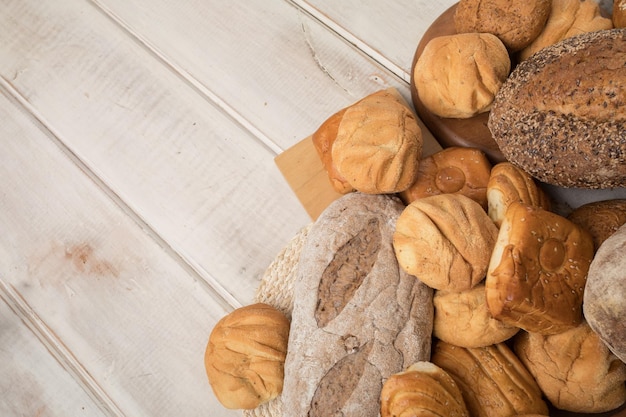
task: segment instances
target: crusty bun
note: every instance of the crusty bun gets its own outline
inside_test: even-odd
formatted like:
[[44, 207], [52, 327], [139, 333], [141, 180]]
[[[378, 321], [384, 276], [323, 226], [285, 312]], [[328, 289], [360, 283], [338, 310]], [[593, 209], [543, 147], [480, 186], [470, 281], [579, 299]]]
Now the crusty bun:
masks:
[[462, 292], [436, 291], [433, 298], [434, 309], [433, 336], [448, 343], [458, 346], [471, 348], [487, 346], [506, 341], [519, 332], [519, 327], [507, 324], [492, 317], [486, 303], [485, 284], [482, 282], [473, 288]]
[[217, 398], [224, 407], [231, 409], [252, 409], [275, 398], [283, 391], [284, 365], [286, 355], [290, 324], [287, 318], [278, 310], [268, 304], [256, 303], [235, 310], [220, 320], [211, 332], [205, 353], [204, 362], [209, 382]]
[[536, 207], [515, 202], [510, 205], [500, 228], [497, 241], [492, 254], [485, 283], [487, 304], [491, 313], [495, 318], [529, 331], [544, 334], [555, 334], [577, 326], [582, 321], [582, 301], [586, 275], [593, 256], [593, 243], [589, 234], [578, 226], [561, 216]]
[[511, 67], [510, 57], [504, 45], [495, 35], [484, 33], [467, 33], [442, 36], [431, 39], [424, 48], [413, 69], [413, 81], [420, 100], [431, 113], [444, 118], [468, 118], [489, 111], [495, 95], [509, 74]]
[[408, 273], [417, 277], [424, 283], [434, 289], [453, 291], [463, 291], [473, 287], [484, 279], [489, 261], [489, 256], [494, 246], [498, 230], [481, 206], [473, 200], [461, 194], [441, 194], [416, 200], [404, 209], [397, 221], [393, 241], [396, 256], [401, 267]]
[[490, 33], [497, 36], [503, 43], [509, 51], [514, 52], [526, 47], [531, 42], [541, 33], [550, 12], [550, 0], [533, 0], [521, 1], [499, 0], [460, 0], [456, 9], [454, 17], [455, 28], [458, 33], [476, 32], [481, 33]]
[[597, 251], [589, 270], [584, 297], [584, 314], [590, 326], [608, 346], [610, 350], [624, 362], [626, 362], [626, 231], [626, 225], [622, 225], [613, 235], [606, 239]]
[[605, 200], [588, 203], [578, 207], [568, 215], [568, 219], [589, 232], [594, 241], [594, 245], [596, 249], [610, 236], [616, 232], [622, 225], [626, 223], [626, 199], [613, 199], [611, 200]]
[[626, 88], [626, 29], [614, 29], [587, 33], [569, 38], [541, 50], [517, 66], [497, 94], [489, 116], [488, 125], [494, 139], [507, 160], [519, 166], [540, 181], [563, 187], [600, 188], [623, 187], [626, 183], [626, 133], [624, 105]]
[[531, 375], [507, 345], [503, 343], [479, 348], [463, 348], [440, 341], [436, 341], [431, 361], [449, 374], [455, 381], [459, 387], [471, 416], [476, 417], [493, 417], [510, 416], [518, 414], [534, 413], [548, 416], [547, 404], [543, 401], [540, 389]]
[[621, 28], [626, 27], [626, 0], [613, 0], [612, 18], [612, 22], [615, 28]]
[[559, 334], [546, 336], [535, 333], [522, 332], [515, 338], [514, 350], [518, 357], [533, 376], [547, 399], [558, 409], [581, 413], [600, 413], [614, 410], [626, 402], [626, 365], [613, 354], [609, 350], [584, 320], [579, 326]]
[[421, 129], [414, 114], [403, 99], [395, 89], [390, 88], [373, 93], [334, 114], [324, 122], [312, 136], [312, 140], [328, 174], [332, 186], [338, 192], [344, 194], [355, 190], [371, 194], [397, 193], [407, 188], [414, 182], [422, 152], [423, 139]]
[[406, 190], [400, 193], [400, 197], [406, 205], [417, 199], [433, 195], [452, 193], [462, 194], [474, 200], [486, 209], [487, 205], [487, 184], [489, 180], [491, 171], [491, 164], [484, 153], [480, 150], [475, 148], [455, 147], [449, 147], [427, 157], [420, 162], [416, 181]]
[[520, 168], [506, 161], [497, 164], [492, 168], [487, 187], [488, 213], [490, 217], [499, 228], [505, 215], [506, 210], [511, 203], [515, 201], [526, 204], [539, 207], [546, 210], [550, 210], [551, 206], [551, 202], [548, 196], [536, 183], [532, 177]]
[[550, 14], [544, 28], [541, 32], [532, 42], [532, 43], [519, 52], [518, 57], [520, 60], [524, 60], [541, 49], [565, 39], [582, 33], [614, 28], [611, 19], [602, 16], [599, 4], [596, 0], [551, 0], [551, 5]]
[[396, 417], [426, 415], [436, 415], [454, 417], [470, 417], [460, 390], [454, 380], [442, 369], [431, 362], [422, 361], [412, 365], [405, 371], [390, 376], [384, 384], [381, 393], [381, 417]]

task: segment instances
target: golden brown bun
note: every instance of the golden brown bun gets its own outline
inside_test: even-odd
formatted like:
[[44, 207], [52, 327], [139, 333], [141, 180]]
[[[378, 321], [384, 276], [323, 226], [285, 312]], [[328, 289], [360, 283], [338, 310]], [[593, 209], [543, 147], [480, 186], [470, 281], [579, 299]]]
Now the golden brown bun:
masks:
[[468, 118], [487, 111], [491, 108], [494, 97], [510, 72], [511, 62], [506, 48], [496, 36], [489, 34], [468, 33], [436, 37], [429, 41], [417, 61], [413, 70], [413, 81], [420, 100], [429, 111], [438, 116], [446, 118]]
[[498, 92], [489, 115], [488, 126], [494, 140], [507, 160], [519, 166], [535, 178], [546, 183], [563, 187], [598, 188], [623, 187], [626, 182], [626, 116], [623, 99], [626, 95], [626, 29], [614, 29], [586, 33], [571, 37], [543, 49], [518, 65]]
[[587, 272], [593, 256], [593, 243], [590, 235], [578, 226], [561, 216], [536, 207], [514, 202], [508, 208], [500, 229], [497, 241], [493, 251], [486, 279], [486, 292], [487, 304], [492, 315], [496, 318], [529, 331], [545, 334], [555, 334], [577, 326], [582, 321], [582, 301]]
[[516, 326], [509, 325], [492, 317], [487, 307], [484, 283], [480, 283], [473, 288], [462, 292], [435, 291], [433, 302], [435, 308], [433, 334], [436, 338], [457, 346], [470, 348], [486, 346], [506, 341], [516, 334], [520, 329]]
[[584, 296], [584, 315], [591, 328], [597, 333], [610, 350], [624, 362], [626, 362], [626, 231], [626, 225], [623, 225], [599, 247], [590, 266]]
[[531, 42], [541, 33], [550, 12], [550, 0], [533, 0], [521, 1], [499, 0], [461, 0], [458, 4], [454, 17], [455, 28], [458, 33], [476, 32], [481, 33], [490, 33], [499, 37], [509, 51], [514, 52], [526, 47]]
[[531, 375], [507, 345], [502, 343], [480, 348], [463, 348], [439, 341], [435, 345], [431, 361], [449, 374], [455, 381], [459, 387], [471, 416], [476, 417], [493, 417], [510, 416], [518, 414], [535, 414], [548, 415], [548, 408], [542, 398], [541, 391]]
[[613, 26], [611, 19], [603, 17], [598, 2], [594, 0], [552, 0], [550, 14], [543, 30], [535, 40], [518, 54], [520, 60], [525, 60], [531, 55], [543, 48], [556, 43], [562, 40], [582, 33], [600, 30], [611, 29]]
[[437, 415], [453, 417], [470, 417], [460, 391], [454, 380], [442, 369], [430, 362], [416, 362], [405, 371], [390, 376], [384, 384], [381, 393], [381, 417], [405, 417], [423, 415]]
[[612, 18], [612, 22], [615, 28], [621, 28], [626, 27], [626, 0], [613, 0]]
[[331, 150], [333, 164], [342, 177], [355, 189], [364, 193], [373, 194], [396, 193], [407, 189], [415, 180], [419, 163], [422, 156], [422, 148], [423, 142], [421, 130], [413, 113], [399, 95], [390, 90], [383, 90], [368, 96], [346, 109], [338, 128], [336, 137]]
[[473, 200], [460, 194], [441, 194], [416, 200], [404, 209], [397, 221], [393, 240], [394, 248], [398, 262], [402, 268], [432, 288], [440, 290], [463, 291], [473, 287], [485, 278], [490, 254], [494, 246], [498, 230], [481, 206]]
[[626, 223], [626, 199], [615, 199], [613, 200], [606, 200], [588, 203], [580, 206], [568, 215], [568, 219], [589, 232], [594, 240], [594, 246], [596, 251], [604, 241], [618, 230], [622, 225]]
[[399, 194], [401, 198], [406, 205], [417, 199], [429, 196], [450, 193], [462, 194], [474, 200], [486, 209], [487, 205], [486, 192], [491, 170], [491, 164], [484, 153], [477, 148], [450, 147], [436, 153], [422, 160], [419, 165], [417, 178], [411, 187]]
[[344, 108], [327, 119], [316, 131], [312, 136], [312, 141], [327, 172], [332, 186], [336, 192], [344, 194], [355, 190], [338, 171], [335, 166], [332, 160], [332, 147], [337, 135], [340, 123], [346, 110]]
[[258, 303], [237, 309], [221, 319], [215, 326], [210, 335], [204, 358], [205, 367], [210, 384], [217, 398], [224, 407], [231, 409], [252, 409], [276, 397], [282, 392], [284, 372], [284, 362], [286, 356], [290, 322], [280, 311], [266, 304]]
[[488, 213], [490, 217], [499, 228], [509, 205], [515, 201], [549, 210], [551, 206], [550, 200], [546, 193], [539, 187], [531, 176], [518, 167], [508, 162], [502, 162], [497, 164], [492, 168], [487, 187]]
[[578, 327], [555, 335], [544, 336], [536, 333], [521, 332], [515, 339], [514, 351], [535, 379], [548, 400], [558, 409], [581, 413], [600, 413], [614, 410], [626, 402], [626, 364], [622, 363], [604, 344], [584, 320]]

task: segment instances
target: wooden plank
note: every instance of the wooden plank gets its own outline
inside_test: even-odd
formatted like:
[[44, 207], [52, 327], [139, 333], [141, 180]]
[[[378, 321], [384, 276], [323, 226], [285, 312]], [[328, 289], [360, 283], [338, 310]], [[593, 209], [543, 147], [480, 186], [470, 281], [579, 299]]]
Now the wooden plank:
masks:
[[[3, 93], [0, 97], [0, 145], [3, 151], [0, 155], [0, 222], [4, 231], [0, 246], [0, 272], [2, 297], [10, 300], [22, 312], [20, 316], [66, 369], [112, 416], [144, 416], [200, 415], [233, 416], [241, 413], [224, 410], [212, 394], [204, 371], [203, 356], [209, 333], [217, 321], [232, 308], [219, 299], [188, 266], [180, 262], [134, 219], [115, 197], [101, 188], [102, 184], [81, 169], [75, 157], [61, 148], [51, 135]], [[0, 368], [0, 381], [9, 381], [32, 366], [22, 362], [30, 358], [16, 354], [16, 348], [2, 333], [0, 353], [14, 359], [10, 366]], [[42, 372], [38, 387], [50, 393], [59, 382], [51, 373]], [[36, 393], [23, 385], [14, 387], [6, 399], [12, 402]], [[43, 406], [56, 408], [56, 399], [42, 397]]]

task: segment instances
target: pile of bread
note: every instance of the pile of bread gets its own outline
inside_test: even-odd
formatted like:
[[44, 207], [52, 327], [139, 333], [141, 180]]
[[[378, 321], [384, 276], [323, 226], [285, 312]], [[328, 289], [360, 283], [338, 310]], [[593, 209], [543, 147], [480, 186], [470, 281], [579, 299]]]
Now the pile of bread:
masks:
[[[219, 321], [209, 336], [204, 363], [214, 393], [226, 408], [254, 410], [274, 403], [273, 417], [446, 415], [453, 416], [547, 416], [552, 407], [573, 412], [596, 413], [612, 411], [626, 404], [626, 200], [616, 199], [587, 203], [566, 214], [553, 211], [553, 202], [541, 187], [543, 182], [570, 187], [602, 188], [626, 186], [625, 90], [626, 78], [626, 29], [602, 29], [566, 38], [546, 47], [559, 1], [504, 2], [494, 1], [460, 1], [457, 21], [479, 38], [483, 49], [493, 46], [509, 58], [513, 52], [536, 50], [509, 74], [505, 64], [491, 64], [501, 82], [485, 94], [488, 79], [480, 69], [479, 84], [468, 81], [474, 93], [468, 104], [491, 112], [490, 128], [504, 149], [523, 147], [526, 153], [505, 152], [511, 160], [494, 164], [478, 149], [451, 147], [428, 156], [422, 156], [422, 133], [412, 110], [394, 90], [383, 90], [366, 97], [327, 119], [312, 136], [333, 188], [344, 195], [331, 204], [311, 226], [298, 257], [288, 312], [264, 302], [237, 309]], [[507, 26], [483, 27], [475, 16], [488, 16], [472, 7], [507, 6], [507, 13], [521, 18]], [[447, 40], [452, 56], [469, 42]], [[459, 95], [447, 85], [433, 96], [439, 97]], [[447, 67], [432, 63], [415, 66], [424, 72]], [[540, 26], [532, 34], [515, 32], [529, 24]], [[496, 54], [486, 54], [485, 61], [474, 59], [475, 65], [488, 65]], [[527, 138], [544, 135], [540, 147]], [[581, 9], [595, 2], [576, 0]], [[604, 66], [588, 73], [594, 62]], [[598, 105], [597, 90], [606, 95]], [[548, 73], [551, 80], [534, 80]], [[477, 104], [491, 94], [491, 102]]]

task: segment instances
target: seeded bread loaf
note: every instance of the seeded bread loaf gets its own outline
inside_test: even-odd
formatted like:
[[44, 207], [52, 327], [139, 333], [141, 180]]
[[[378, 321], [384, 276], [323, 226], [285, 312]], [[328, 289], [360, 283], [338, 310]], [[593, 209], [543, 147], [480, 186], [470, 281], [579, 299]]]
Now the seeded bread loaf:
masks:
[[626, 91], [626, 29], [614, 29], [581, 34], [564, 40], [543, 49], [518, 65], [496, 95], [489, 117], [488, 126], [494, 139], [507, 160], [519, 166], [535, 178], [547, 183], [564, 187], [599, 188], [624, 187], [626, 183], [626, 113], [624, 109]]
[[331, 204], [312, 226], [301, 252], [294, 292], [294, 302], [282, 397], [285, 417], [345, 416], [376, 417], [379, 413], [381, 389], [386, 378], [405, 369], [413, 363], [429, 359], [433, 317], [432, 290], [400, 268], [394, 254], [392, 238], [396, 220], [404, 207], [398, 199], [389, 196], [352, 193], [343, 196]]

